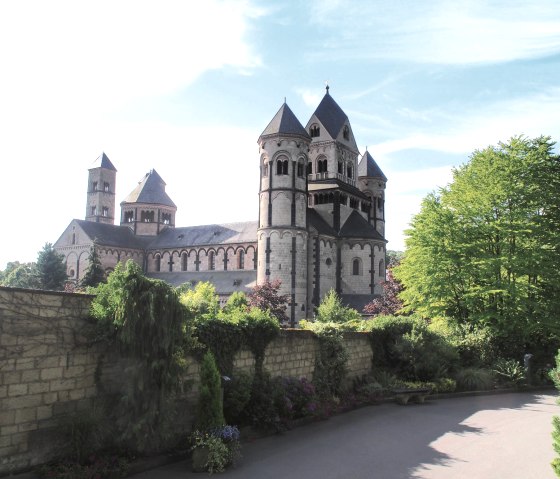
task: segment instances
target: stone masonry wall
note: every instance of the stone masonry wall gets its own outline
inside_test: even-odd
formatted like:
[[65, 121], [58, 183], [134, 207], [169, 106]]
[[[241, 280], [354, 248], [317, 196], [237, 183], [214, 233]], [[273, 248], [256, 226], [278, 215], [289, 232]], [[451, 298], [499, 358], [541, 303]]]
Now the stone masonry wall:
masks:
[[[0, 476], [27, 469], [52, 459], [60, 452], [59, 433], [60, 424], [68, 414], [86, 410], [91, 407], [94, 399], [117, 392], [125, 383], [126, 367], [132, 360], [101, 344], [92, 345], [87, 333], [93, 325], [88, 319], [92, 295], [48, 292], [0, 287]], [[264, 368], [274, 376], [312, 378], [318, 341], [310, 331], [298, 330], [282, 330], [279, 337], [267, 347]], [[348, 364], [348, 379], [370, 372], [372, 353], [366, 335], [361, 333], [346, 333], [345, 341], [350, 357]], [[180, 427], [188, 427], [192, 419], [193, 406], [196, 399], [199, 365], [191, 359], [186, 379], [194, 379], [194, 387], [184, 396], [186, 413]], [[254, 359], [249, 351], [243, 350], [235, 357], [235, 368], [251, 371], [254, 367]]]

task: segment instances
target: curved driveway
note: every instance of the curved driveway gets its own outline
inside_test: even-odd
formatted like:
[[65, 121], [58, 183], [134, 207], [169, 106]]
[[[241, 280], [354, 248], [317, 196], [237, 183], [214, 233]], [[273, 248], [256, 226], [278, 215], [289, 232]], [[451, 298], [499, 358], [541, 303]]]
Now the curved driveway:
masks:
[[[554, 455], [551, 438], [553, 414], [560, 414], [560, 407], [555, 404], [555, 394], [527, 392], [434, 400], [422, 405], [401, 406], [388, 404], [364, 408], [298, 428], [281, 435], [263, 438], [243, 446], [243, 457], [237, 467], [218, 476], [227, 478], [300, 479], [390, 479], [404, 478], [427, 479], [500, 479], [555, 479], [550, 463]], [[182, 479], [202, 476], [188, 472], [189, 464], [183, 461], [136, 475], [133, 479]]]

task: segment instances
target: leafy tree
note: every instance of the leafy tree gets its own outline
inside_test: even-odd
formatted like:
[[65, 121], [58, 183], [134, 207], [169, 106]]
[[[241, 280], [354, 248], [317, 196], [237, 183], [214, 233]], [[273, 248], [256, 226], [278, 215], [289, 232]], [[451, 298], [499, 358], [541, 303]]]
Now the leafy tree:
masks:
[[96, 243], [94, 242], [91, 247], [88, 257], [88, 261], [89, 265], [82, 279], [81, 284], [82, 287], [87, 287], [89, 286], [94, 287], [106, 280], [106, 276], [103, 268], [101, 262], [99, 255], [97, 251]]
[[389, 268], [387, 275], [387, 280], [382, 282], [383, 292], [382, 296], [373, 300], [364, 307], [363, 312], [369, 315], [391, 315], [395, 314], [402, 309], [403, 304], [399, 297], [399, 295], [403, 289], [401, 283], [395, 279], [392, 270]]
[[219, 310], [219, 298], [216, 292], [215, 286], [209, 282], [200, 282], [195, 285], [194, 289], [190, 289], [181, 294], [180, 298], [183, 305], [196, 317], [203, 315], [207, 315], [212, 316], [217, 314]]
[[322, 323], [345, 323], [349, 321], [359, 321], [361, 317], [360, 313], [354, 309], [343, 305], [341, 300], [335, 291], [332, 288], [325, 296], [317, 309], [315, 320]]
[[286, 314], [286, 309], [289, 299], [289, 295], [283, 295], [279, 294], [281, 284], [281, 280], [274, 280], [272, 282], [267, 281], [259, 285], [254, 286], [251, 293], [249, 295], [249, 305], [260, 309], [264, 311], [269, 311], [277, 319], [280, 324], [286, 323], [288, 321], [288, 317]]
[[404, 252], [400, 251], [392, 250], [387, 250], [386, 254], [387, 264], [387, 268], [392, 268], [398, 265], [401, 261], [404, 256]]
[[452, 184], [425, 198], [420, 211], [414, 218], [408, 231], [406, 256], [394, 272], [405, 288], [401, 295], [408, 310], [414, 310], [428, 317], [448, 316], [458, 324], [467, 323], [474, 326], [487, 327], [497, 336], [503, 353], [511, 356], [524, 349], [559, 337], [560, 329], [557, 319], [560, 306], [560, 237], [558, 230], [560, 223], [560, 158], [552, 152], [554, 144], [547, 136], [531, 139], [516, 137], [505, 143], [474, 152], [468, 163], [454, 170]]
[[55, 251], [51, 243], [46, 243], [43, 248], [39, 253], [36, 265], [36, 276], [41, 289], [59, 291], [64, 289], [64, 285], [68, 278], [66, 273], [66, 269], [63, 256]]
[[35, 269], [35, 263], [20, 263], [16, 261], [8, 263], [6, 268], [0, 275], [0, 285], [5, 286], [21, 288], [28, 288], [37, 289], [41, 287], [37, 277]]
[[241, 291], [237, 291], [232, 293], [228, 299], [223, 309], [227, 313], [231, 312], [238, 309], [247, 310], [249, 306], [249, 302], [247, 297], [245, 293]]

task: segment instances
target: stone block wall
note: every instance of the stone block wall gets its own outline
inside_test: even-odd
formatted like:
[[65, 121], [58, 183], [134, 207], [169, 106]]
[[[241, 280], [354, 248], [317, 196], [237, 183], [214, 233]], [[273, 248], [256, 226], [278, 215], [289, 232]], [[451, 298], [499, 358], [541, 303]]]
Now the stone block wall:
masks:
[[87, 329], [91, 326], [86, 320], [91, 300], [91, 296], [71, 294], [0, 288], [0, 474], [23, 469], [50, 459], [56, 445], [48, 432], [57, 426], [60, 417], [72, 412], [89, 408], [96, 391], [94, 376], [99, 351], [85, 346]]
[[[66, 415], [90, 409], [95, 399], [117, 392], [125, 385], [126, 368], [135, 360], [124, 357], [106, 345], [92, 344], [89, 333], [94, 325], [88, 319], [92, 296], [80, 294], [60, 293], [7, 288], [0, 287], [0, 476], [24, 470], [52, 459], [60, 450], [60, 426]], [[279, 337], [267, 347], [264, 368], [274, 376], [312, 378], [319, 342], [309, 330], [282, 330]], [[345, 333], [345, 342], [350, 354], [348, 365], [348, 379], [370, 372], [372, 354], [366, 335], [362, 333]], [[177, 427], [188, 428], [192, 421], [198, 386], [199, 364], [190, 358], [186, 379], [193, 384], [182, 397], [184, 415]], [[249, 350], [243, 350], [235, 357], [235, 368], [254, 371], [254, 359]]]

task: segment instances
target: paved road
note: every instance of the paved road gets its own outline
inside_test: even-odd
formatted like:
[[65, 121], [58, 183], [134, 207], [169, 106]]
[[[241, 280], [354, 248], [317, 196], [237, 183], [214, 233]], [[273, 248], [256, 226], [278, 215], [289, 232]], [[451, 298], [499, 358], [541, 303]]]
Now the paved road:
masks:
[[[390, 479], [404, 478], [425, 479], [555, 479], [550, 463], [554, 455], [551, 442], [551, 416], [560, 413], [553, 394], [514, 393], [497, 395], [446, 399], [431, 401], [424, 405], [399, 406], [391, 404], [368, 407], [299, 428], [280, 435], [260, 439], [243, 446], [243, 457], [237, 467], [219, 476], [228, 478], [299, 479]], [[203, 476], [190, 472], [188, 463], [184, 461], [132, 476], [136, 479], [182, 479]]]

